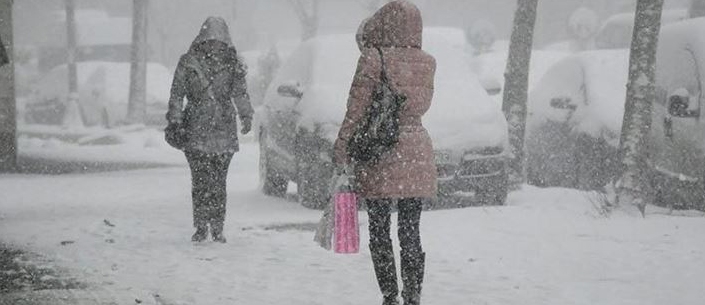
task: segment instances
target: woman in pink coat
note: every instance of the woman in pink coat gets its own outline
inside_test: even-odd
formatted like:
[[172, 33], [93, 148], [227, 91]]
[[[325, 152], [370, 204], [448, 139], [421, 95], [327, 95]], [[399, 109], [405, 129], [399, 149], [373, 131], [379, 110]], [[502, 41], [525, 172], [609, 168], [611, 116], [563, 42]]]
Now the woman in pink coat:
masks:
[[392, 88], [406, 97], [406, 103], [399, 113], [400, 129], [398, 144], [380, 157], [378, 162], [370, 164], [354, 164], [356, 175], [356, 191], [367, 203], [369, 216], [370, 248], [375, 271], [385, 304], [398, 304], [398, 287], [392, 242], [390, 236], [390, 216], [393, 202], [398, 202], [399, 237], [401, 248], [401, 271], [403, 286], [402, 297], [406, 305], [419, 304], [424, 271], [425, 254], [421, 246], [419, 227], [423, 200], [435, 197], [437, 190], [437, 172], [434, 161], [432, 142], [427, 131], [422, 124], [422, 117], [430, 107], [434, 89], [435, 59], [421, 49], [422, 33], [422, 20], [418, 8], [409, 1], [397, 0], [387, 4], [362, 25], [363, 31], [358, 37], [362, 52], [350, 91], [346, 115], [335, 144], [335, 160], [339, 167], [353, 162], [347, 154], [347, 145], [357, 126], [366, 119], [366, 111], [372, 101], [372, 95], [381, 82], [382, 60], [384, 56], [384, 68]]

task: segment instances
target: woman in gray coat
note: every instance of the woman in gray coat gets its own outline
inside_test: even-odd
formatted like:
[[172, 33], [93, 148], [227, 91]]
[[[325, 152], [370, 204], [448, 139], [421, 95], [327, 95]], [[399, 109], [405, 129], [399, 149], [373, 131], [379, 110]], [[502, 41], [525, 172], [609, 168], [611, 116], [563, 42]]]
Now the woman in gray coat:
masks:
[[[220, 17], [209, 17], [204, 23], [199, 33], [187, 53], [182, 56], [175, 71], [167, 117], [168, 123], [183, 131], [184, 139], [180, 148], [184, 151], [191, 170], [192, 180], [193, 220], [196, 231], [192, 238], [195, 243], [207, 239], [209, 225], [214, 241], [225, 243], [223, 228], [226, 211], [226, 179], [229, 165], [233, 154], [239, 150], [236, 119], [238, 115], [243, 125], [242, 134], [250, 132], [253, 112], [249, 99], [245, 78], [247, 68], [238, 56], [231, 40], [226, 22]], [[188, 101], [184, 108], [184, 96]]]

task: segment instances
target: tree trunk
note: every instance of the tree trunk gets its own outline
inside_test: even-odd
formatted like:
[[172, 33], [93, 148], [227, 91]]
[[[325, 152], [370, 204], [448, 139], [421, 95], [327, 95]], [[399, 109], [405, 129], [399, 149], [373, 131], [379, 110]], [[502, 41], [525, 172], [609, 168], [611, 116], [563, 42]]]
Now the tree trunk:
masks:
[[509, 51], [509, 55], [505, 72], [505, 85], [502, 108], [509, 125], [509, 139], [510, 147], [513, 157], [509, 163], [510, 178], [513, 183], [521, 183], [525, 182], [524, 157], [524, 142], [526, 123], [528, 92], [528, 81], [534, 29], [536, 18], [538, 0], [518, 0], [518, 5], [515, 13]]
[[689, 12], [689, 17], [692, 18], [702, 17], [705, 16], [705, 0], [691, 0], [691, 2]]
[[133, 0], [133, 27], [131, 63], [130, 84], [128, 110], [128, 122], [133, 123], [145, 123], [146, 105], [147, 51], [148, 51], [147, 36], [147, 28], [148, 0]]
[[10, 171], [16, 168], [17, 161], [16, 118], [16, 108], [15, 99], [13, 51], [12, 8], [13, 0], [0, 0], [0, 44], [0, 48], [5, 49], [8, 62], [4, 63], [0, 62], [0, 172]]
[[656, 54], [661, 23], [661, 17], [664, 0], [638, 0], [636, 10], [630, 56], [629, 77], [623, 123], [620, 140], [621, 174], [617, 188], [616, 204], [625, 207], [636, 206], [643, 216], [647, 199], [647, 185], [645, 179], [647, 173], [642, 171], [645, 167], [645, 143], [651, 124], [651, 114], [652, 104], [655, 99], [655, 72]]
[[68, 95], [66, 100], [65, 111], [62, 124], [66, 128], [79, 128], [83, 127], [83, 123], [79, 107], [79, 96], [77, 68], [77, 39], [75, 14], [76, 6], [74, 0], [65, 0], [66, 25], [67, 59], [68, 81]]

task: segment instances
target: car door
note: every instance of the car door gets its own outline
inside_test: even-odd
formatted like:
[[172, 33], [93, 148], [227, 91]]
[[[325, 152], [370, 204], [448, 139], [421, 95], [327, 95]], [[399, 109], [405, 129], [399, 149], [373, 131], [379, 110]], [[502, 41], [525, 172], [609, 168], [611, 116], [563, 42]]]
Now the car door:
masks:
[[702, 83], [697, 59], [694, 52], [686, 48], [683, 48], [674, 52], [675, 56], [667, 56], [668, 60], [661, 64], [658, 73], [658, 84], [657, 93], [659, 97], [659, 101], [654, 108], [652, 140], [654, 149], [651, 153], [655, 169], [663, 174], [686, 181], [693, 181], [700, 180], [703, 176], [703, 169], [705, 165], [704, 141], [705, 129], [705, 118], [701, 110], [703, 101]]

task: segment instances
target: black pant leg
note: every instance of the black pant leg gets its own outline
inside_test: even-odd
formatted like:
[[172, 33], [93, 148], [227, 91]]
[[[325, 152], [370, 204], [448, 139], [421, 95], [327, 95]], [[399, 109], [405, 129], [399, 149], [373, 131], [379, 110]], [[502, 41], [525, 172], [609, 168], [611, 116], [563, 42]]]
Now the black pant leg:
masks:
[[406, 198], [400, 200], [398, 206], [399, 213], [398, 218], [399, 227], [398, 232], [401, 248], [401, 269], [402, 281], [404, 286], [402, 294], [405, 304], [419, 304], [420, 301], [421, 287], [423, 281], [425, 265], [425, 255], [422, 248], [420, 234], [420, 219], [422, 208], [422, 200], [417, 198]]
[[422, 200], [415, 198], [409, 198], [407, 199], [401, 199], [398, 204], [398, 224], [399, 228], [398, 233], [401, 249], [401, 253], [402, 257], [418, 257], [423, 252], [422, 249], [420, 234], [420, 219], [422, 208]]
[[207, 226], [209, 215], [208, 207], [209, 203], [209, 186], [210, 182], [209, 171], [210, 166], [207, 155], [199, 152], [185, 152], [186, 157], [191, 171], [192, 189], [193, 221], [194, 227], [201, 228]]
[[370, 249], [374, 267], [380, 289], [385, 298], [392, 299], [398, 297], [398, 287], [395, 262], [392, 242], [390, 234], [391, 222], [391, 200], [371, 200], [367, 202], [369, 219]]
[[212, 163], [214, 173], [213, 188], [213, 197], [210, 217], [211, 227], [216, 226], [222, 229], [225, 220], [227, 201], [227, 181], [228, 169], [234, 153], [225, 153], [214, 156]]

